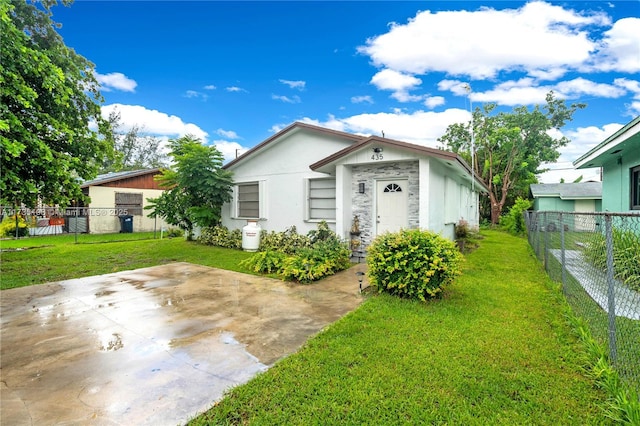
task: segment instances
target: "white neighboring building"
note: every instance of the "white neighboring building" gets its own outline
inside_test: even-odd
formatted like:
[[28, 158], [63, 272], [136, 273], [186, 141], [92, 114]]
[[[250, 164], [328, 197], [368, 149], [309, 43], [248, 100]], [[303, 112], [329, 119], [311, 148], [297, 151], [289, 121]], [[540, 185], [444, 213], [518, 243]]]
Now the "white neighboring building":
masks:
[[267, 230], [282, 231], [294, 224], [301, 235], [316, 228], [319, 221], [326, 220], [340, 237], [348, 239], [354, 216], [358, 216], [362, 239], [367, 244], [378, 234], [403, 228], [419, 228], [434, 231], [450, 239], [454, 239], [454, 225], [463, 219], [473, 226], [479, 225], [478, 200], [480, 192], [487, 192], [486, 187], [476, 178], [472, 184], [472, 172], [467, 163], [455, 153], [375, 136], [366, 137], [295, 122], [223, 167], [233, 172], [235, 184], [232, 202], [225, 204], [222, 211], [222, 224], [231, 229], [241, 229], [250, 220], [258, 220], [261, 227]]

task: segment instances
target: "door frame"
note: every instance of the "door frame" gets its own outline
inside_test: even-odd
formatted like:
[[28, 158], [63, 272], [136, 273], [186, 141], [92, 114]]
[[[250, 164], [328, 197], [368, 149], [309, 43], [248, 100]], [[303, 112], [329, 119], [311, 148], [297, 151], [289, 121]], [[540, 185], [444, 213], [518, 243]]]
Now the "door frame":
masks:
[[378, 214], [378, 184], [384, 182], [390, 182], [401, 181], [407, 184], [403, 190], [406, 194], [406, 223], [408, 228], [409, 222], [409, 194], [408, 190], [409, 178], [408, 176], [397, 176], [395, 177], [382, 177], [373, 179], [374, 184], [372, 210], [372, 219], [373, 231], [372, 236], [375, 237], [379, 235], [378, 230], [378, 222], [377, 218]]

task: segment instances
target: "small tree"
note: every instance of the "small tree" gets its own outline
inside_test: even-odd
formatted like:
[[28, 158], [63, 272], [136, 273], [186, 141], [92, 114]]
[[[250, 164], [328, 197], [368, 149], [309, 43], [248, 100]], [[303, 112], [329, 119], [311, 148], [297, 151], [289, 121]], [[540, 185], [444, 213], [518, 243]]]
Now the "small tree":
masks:
[[223, 157], [216, 147], [203, 145], [200, 140], [190, 135], [169, 141], [171, 151], [169, 155], [173, 160], [174, 164], [173, 168], [163, 170], [162, 174], [157, 177], [161, 187], [167, 189], [159, 198], [149, 199], [151, 205], [145, 208], [152, 210], [151, 217], [162, 216], [169, 224], [177, 226], [185, 230], [191, 235], [195, 226], [206, 227], [211, 227], [219, 224], [221, 219], [221, 208], [224, 203], [231, 200], [232, 187], [233, 183], [231, 172], [222, 169]]

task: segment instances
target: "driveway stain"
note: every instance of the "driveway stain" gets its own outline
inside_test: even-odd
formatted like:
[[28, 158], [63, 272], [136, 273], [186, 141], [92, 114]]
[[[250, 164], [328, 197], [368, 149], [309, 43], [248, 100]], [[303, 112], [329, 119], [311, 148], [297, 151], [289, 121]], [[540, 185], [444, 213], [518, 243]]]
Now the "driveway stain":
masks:
[[314, 284], [305, 286], [186, 263], [173, 264], [2, 291], [0, 295], [0, 425], [93, 424], [135, 424], [172, 425], [184, 423], [219, 400], [227, 389], [245, 382], [299, 348], [310, 337], [357, 307], [362, 301], [355, 273], [365, 267], [361, 264]]

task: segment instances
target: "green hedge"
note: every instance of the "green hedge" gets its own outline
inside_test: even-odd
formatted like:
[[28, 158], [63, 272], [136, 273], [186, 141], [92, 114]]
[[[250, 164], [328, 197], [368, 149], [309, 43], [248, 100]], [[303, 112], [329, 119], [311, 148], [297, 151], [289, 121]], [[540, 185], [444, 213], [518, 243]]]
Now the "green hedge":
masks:
[[453, 280], [455, 276], [461, 273], [460, 265], [463, 258], [453, 242], [437, 234], [428, 231], [416, 230], [403, 230], [397, 233], [387, 233], [376, 238], [369, 247], [367, 259], [368, 269], [368, 276], [371, 284], [377, 287], [379, 292], [385, 292], [401, 297], [422, 300], [440, 296], [444, 285]]

